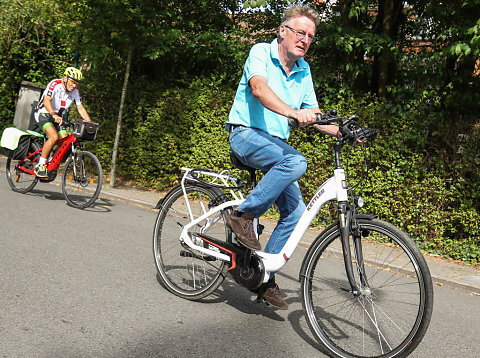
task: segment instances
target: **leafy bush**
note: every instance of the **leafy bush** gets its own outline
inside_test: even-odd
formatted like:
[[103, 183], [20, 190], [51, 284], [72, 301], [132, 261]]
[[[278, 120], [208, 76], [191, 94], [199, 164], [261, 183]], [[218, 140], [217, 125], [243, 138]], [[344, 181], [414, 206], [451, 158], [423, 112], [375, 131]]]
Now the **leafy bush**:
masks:
[[188, 88], [180, 88], [164, 91], [157, 96], [157, 102], [152, 105], [146, 102], [140, 102], [132, 116], [124, 122], [131, 132], [128, 138], [123, 137], [122, 142], [126, 146], [121, 148], [120, 155], [123, 161], [118, 173], [126, 179], [133, 181], [136, 185], [156, 189], [166, 189], [174, 185], [179, 180], [182, 166], [213, 168], [225, 168], [228, 158], [228, 134], [225, 130], [223, 123], [227, 115], [228, 107], [227, 103], [231, 102], [234, 92], [229, 89], [222, 88], [220, 82], [214, 79], [197, 79], [190, 84]]
[[[413, 107], [411, 111], [394, 111], [370, 96], [355, 98], [349, 96], [345, 99], [337, 96], [335, 100], [338, 113], [344, 116], [358, 114], [363, 125], [380, 130], [372, 151], [369, 179], [362, 187], [361, 193], [366, 199], [365, 211], [375, 214], [406, 231], [425, 251], [461, 260], [470, 264], [478, 262], [479, 249], [480, 219], [478, 203], [478, 175], [465, 175], [469, 172], [479, 173], [472, 166], [479, 168], [474, 156], [479, 137], [472, 132], [467, 143], [463, 143], [465, 155], [451, 163], [440, 160], [441, 153], [428, 153], [418, 148], [432, 147], [426, 138], [424, 143], [418, 143], [423, 131], [416, 129], [416, 123], [424, 114]], [[119, 175], [141, 187], [164, 190], [176, 185], [181, 177], [180, 169], [184, 166], [209, 168], [216, 170], [231, 169], [229, 158], [228, 133], [223, 129], [234, 94], [234, 90], [217, 79], [201, 78], [193, 81], [189, 87], [166, 90], [158, 94], [156, 103], [140, 102], [134, 111], [129, 111], [130, 118], [125, 121], [128, 130], [123, 134], [121, 153], [122, 163]], [[312, 197], [318, 186], [331, 175], [333, 167], [333, 139], [322, 135], [311, 129], [293, 130], [289, 143], [305, 155], [308, 163], [307, 174], [299, 181], [305, 199]], [[353, 184], [358, 182], [362, 169], [363, 152], [359, 147], [344, 151], [344, 164], [348, 156], [350, 165], [349, 178]], [[323, 226], [335, 218], [334, 208], [325, 207], [313, 224]], [[245, 173], [233, 170], [234, 175], [246, 180]], [[450, 174], [455, 166], [459, 176], [454, 179]], [[275, 211], [269, 211], [270, 215], [276, 216]]]

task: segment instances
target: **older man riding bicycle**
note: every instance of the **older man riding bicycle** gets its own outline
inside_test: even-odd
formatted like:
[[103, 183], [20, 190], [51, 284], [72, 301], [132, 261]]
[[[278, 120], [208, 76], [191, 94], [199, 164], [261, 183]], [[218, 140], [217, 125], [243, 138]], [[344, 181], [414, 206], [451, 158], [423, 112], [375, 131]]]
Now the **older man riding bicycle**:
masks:
[[48, 177], [47, 168], [47, 159], [53, 147], [58, 140], [67, 136], [66, 128], [62, 125], [63, 121], [62, 116], [74, 101], [78, 111], [83, 120], [90, 121], [90, 118], [82, 103], [81, 97], [77, 88], [78, 84], [83, 78], [81, 71], [73, 67], [67, 67], [64, 73], [64, 77], [60, 79], [55, 79], [50, 82], [44, 92], [35, 110], [35, 118], [37, 130], [42, 131], [47, 135], [48, 139], [44, 144], [39, 162], [34, 168], [35, 174], [39, 177]]
[[[297, 181], [306, 171], [307, 164], [303, 155], [287, 144], [289, 129], [287, 118], [293, 118], [302, 126], [314, 121], [319, 110], [309, 66], [303, 58], [314, 39], [316, 26], [319, 20], [319, 13], [306, 6], [295, 6], [286, 10], [276, 38], [270, 44], [264, 43], [254, 45], [245, 64], [244, 70], [227, 123], [230, 134], [229, 140], [232, 151], [243, 164], [263, 171], [265, 175], [239, 208], [227, 218], [227, 223], [242, 244], [254, 250], [262, 250], [253, 228], [253, 218], [261, 216], [274, 202], [279, 207], [280, 219], [264, 251], [268, 253], [276, 253], [280, 252], [303, 212], [305, 207]], [[289, 306], [282, 297], [272, 274], [271, 280], [261, 288], [260, 295], [274, 306], [285, 309]], [[333, 136], [338, 135], [338, 127], [334, 125], [317, 127], [321, 132]]]

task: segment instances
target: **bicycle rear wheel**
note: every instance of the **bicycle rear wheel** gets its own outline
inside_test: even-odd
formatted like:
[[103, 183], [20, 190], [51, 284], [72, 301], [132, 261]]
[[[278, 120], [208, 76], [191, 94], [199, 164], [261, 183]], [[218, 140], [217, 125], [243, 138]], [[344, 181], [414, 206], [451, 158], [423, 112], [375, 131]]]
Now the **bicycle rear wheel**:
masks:
[[[153, 237], [153, 251], [159, 279], [164, 287], [179, 297], [191, 300], [196, 300], [206, 297], [216, 290], [225, 278], [229, 265], [222, 260], [192, 250], [180, 240], [180, 234], [184, 226], [192, 221], [187, 206], [187, 200], [195, 219], [207, 212], [212, 207], [219, 204], [219, 196], [222, 195], [221, 191], [194, 185], [186, 185], [186, 198], [180, 185], [172, 189], [163, 200], [155, 225]], [[224, 241], [229, 239], [229, 232], [226, 226], [225, 221], [228, 211], [224, 210], [207, 219], [200, 222], [192, 229], [192, 237], [195, 238], [195, 233], [202, 233], [212, 238]], [[200, 238], [198, 244], [207, 245]]]
[[[35, 157], [34, 156], [27, 159], [19, 160], [15, 160], [8, 157], [6, 164], [6, 172], [7, 180], [9, 184], [13, 191], [22, 193], [26, 193], [30, 191], [34, 188], [38, 181], [37, 177], [21, 170], [18, 167], [19, 164], [25, 168], [33, 172], [34, 168], [34, 157], [40, 158], [40, 152]], [[31, 141], [28, 151], [27, 157], [33, 153], [41, 148], [40, 144], [34, 141]], [[37, 161], [38, 164], [38, 158]]]
[[[319, 342], [335, 357], [404, 357], [411, 353], [421, 341], [427, 329], [431, 317], [433, 302], [433, 289], [428, 267], [420, 251], [411, 239], [399, 229], [385, 222], [378, 220], [359, 219], [358, 223], [362, 234], [362, 245], [364, 264], [368, 285], [361, 288], [362, 293], [355, 297], [352, 293], [345, 271], [338, 224], [331, 226], [321, 233], [310, 249], [303, 263], [301, 280], [303, 305], [309, 327]], [[359, 284], [357, 260], [352, 258], [356, 279]]]
[[84, 209], [93, 204], [100, 194], [102, 184], [103, 176], [101, 165], [97, 157], [93, 154], [87, 151], [78, 151], [73, 156], [70, 156], [65, 165], [62, 178], [62, 190], [68, 204], [76, 208]]

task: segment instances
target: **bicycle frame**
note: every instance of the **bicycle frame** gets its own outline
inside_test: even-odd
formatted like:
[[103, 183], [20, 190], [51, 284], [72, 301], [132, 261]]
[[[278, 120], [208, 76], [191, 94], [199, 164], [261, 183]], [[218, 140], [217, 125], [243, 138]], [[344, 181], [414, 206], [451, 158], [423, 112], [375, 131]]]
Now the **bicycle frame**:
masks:
[[[318, 189], [310, 201], [288, 240], [280, 252], [276, 254], [266, 253], [262, 251], [254, 251], [262, 259], [265, 269], [265, 275], [262, 282], [267, 282], [271, 273], [278, 271], [282, 268], [293, 254], [301, 239], [315, 217], [323, 206], [329, 201], [336, 200], [339, 204], [343, 203], [346, 206], [348, 195], [346, 187], [345, 172], [343, 168], [338, 168], [334, 170], [334, 176], [325, 181]], [[184, 226], [180, 236], [180, 240], [193, 249], [218, 258], [225, 261], [230, 262], [231, 260], [230, 256], [195, 244], [188, 233], [190, 229], [198, 223], [207, 219], [207, 222], [215, 222], [219, 217], [209, 221], [208, 218], [217, 213], [220, 215], [221, 211], [230, 207], [237, 207], [243, 203], [245, 199], [240, 191], [229, 190], [235, 199], [223, 203], [207, 211], [202, 215], [194, 220], [190, 208], [188, 207], [191, 222]], [[218, 180], [225, 184], [229, 182], [230, 177], [226, 174], [218, 173], [213, 181]], [[186, 170], [181, 183], [185, 196], [185, 182], [193, 168], [181, 168]], [[340, 218], [341, 226], [346, 227], [346, 218], [344, 213], [340, 213]], [[201, 172], [205, 175], [212, 175], [212, 172]]]
[[[73, 154], [75, 151], [75, 143], [78, 143], [78, 139], [72, 134], [71, 134], [66, 137], [59, 140], [54, 144], [60, 146], [55, 153], [51, 161], [47, 165], [47, 170], [50, 172], [54, 170], [57, 170], [63, 159], [67, 154], [69, 149], [71, 148]], [[23, 161], [21, 161], [18, 166], [18, 169], [30, 174], [36, 176], [34, 172], [26, 168], [22, 165]], [[37, 160], [36, 155], [42, 151], [43, 147], [36, 151], [25, 158], [26, 159], [33, 157], [35, 157], [33, 161], [34, 164]]]

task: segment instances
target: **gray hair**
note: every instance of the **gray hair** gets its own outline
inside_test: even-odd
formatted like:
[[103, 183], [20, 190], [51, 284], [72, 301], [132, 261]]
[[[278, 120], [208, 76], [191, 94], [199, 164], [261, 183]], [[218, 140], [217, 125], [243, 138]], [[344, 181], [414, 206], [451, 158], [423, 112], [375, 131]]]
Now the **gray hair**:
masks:
[[[320, 16], [317, 11], [308, 6], [298, 5], [289, 8], [285, 11], [280, 26], [282, 26], [286, 25], [293, 19], [297, 17], [302, 16], [306, 17], [310, 19], [314, 22], [317, 27], [320, 22]], [[279, 33], [279, 26], [277, 33]]]

